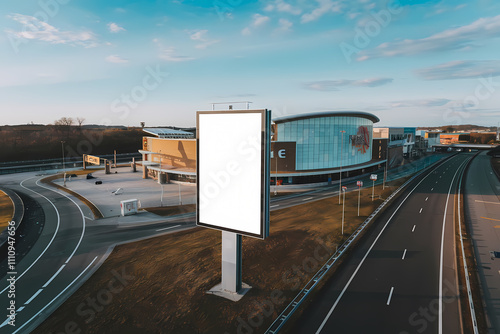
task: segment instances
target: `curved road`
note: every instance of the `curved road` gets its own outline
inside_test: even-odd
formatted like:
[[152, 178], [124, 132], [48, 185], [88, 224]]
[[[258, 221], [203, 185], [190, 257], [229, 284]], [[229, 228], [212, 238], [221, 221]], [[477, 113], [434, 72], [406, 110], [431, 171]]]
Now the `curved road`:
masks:
[[[0, 326], [0, 333], [29, 333], [70, 296], [98, 267], [105, 259], [114, 245], [125, 242], [149, 237], [191, 227], [193, 223], [188, 223], [183, 219], [177, 221], [165, 219], [168, 223], [120, 229], [113, 225], [98, 226], [85, 218], [82, 210], [83, 204], [56, 190], [39, 184], [40, 177], [33, 177], [24, 180], [18, 184], [10, 184], [9, 187], [34, 198], [42, 207], [45, 213], [45, 226], [42, 234], [29, 252], [20, 263], [16, 263], [15, 271], [7, 273], [0, 282], [0, 305], [10, 305], [11, 300], [15, 301], [16, 316], [15, 327], [8, 324], [7, 311], [3, 306], [5, 320]], [[9, 298], [9, 285], [7, 278], [15, 278], [15, 298]]]

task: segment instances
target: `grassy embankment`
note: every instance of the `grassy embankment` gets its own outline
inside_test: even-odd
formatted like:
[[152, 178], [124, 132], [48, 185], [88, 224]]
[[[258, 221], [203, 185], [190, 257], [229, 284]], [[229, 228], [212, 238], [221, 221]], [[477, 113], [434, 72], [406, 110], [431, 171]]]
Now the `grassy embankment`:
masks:
[[2, 232], [8, 225], [8, 224], [12, 219], [14, 212], [14, 207], [12, 201], [9, 196], [8, 196], [2, 191], [0, 191], [0, 232]]

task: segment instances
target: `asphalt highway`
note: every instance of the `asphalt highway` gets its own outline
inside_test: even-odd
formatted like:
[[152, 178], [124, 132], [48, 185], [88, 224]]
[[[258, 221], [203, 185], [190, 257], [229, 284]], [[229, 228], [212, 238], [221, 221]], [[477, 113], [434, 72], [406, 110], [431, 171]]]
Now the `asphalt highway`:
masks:
[[472, 162], [467, 173], [466, 181], [464, 185], [465, 194], [464, 199], [466, 219], [470, 229], [480, 278], [488, 321], [489, 333], [500, 333], [500, 258], [491, 258], [490, 252], [495, 251], [500, 252], [500, 183], [490, 164], [490, 157], [484, 153], [480, 153]]
[[472, 157], [468, 154], [461, 154], [451, 158], [410, 184], [400, 197], [379, 217], [373, 230], [355, 250], [337, 274], [328, 281], [323, 289], [294, 323], [292, 333], [461, 333], [461, 319], [459, 306], [454, 234], [454, 195], [457, 189], [459, 179], [467, 161]]
[[[126, 227], [115, 224], [103, 224], [99, 221], [93, 221], [83, 214], [89, 210], [78, 200], [60, 191], [39, 182], [43, 176], [37, 176], [34, 172], [3, 176], [1, 185], [31, 198], [39, 204], [44, 214], [44, 229], [25, 257], [15, 262], [15, 267], [6, 274], [0, 273], [3, 277], [0, 282], [0, 305], [8, 305], [14, 300], [16, 313], [15, 326], [8, 325], [8, 310], [4, 309], [5, 315], [0, 315], [5, 319], [0, 325], [0, 333], [28, 333], [41, 323], [91, 276], [105, 260], [115, 245], [148, 238], [194, 227], [195, 221], [195, 214], [184, 214], [176, 217], [166, 218], [159, 223], [135, 224]], [[305, 192], [274, 198], [271, 203], [271, 210], [276, 210], [327, 198], [338, 195], [338, 184]], [[412, 166], [391, 171], [389, 180], [411, 173], [431, 162], [421, 161]], [[343, 185], [347, 185], [350, 191], [357, 191], [356, 180], [363, 180], [366, 188], [373, 184], [366, 176], [343, 181]], [[15, 297], [9, 297], [10, 287], [8, 280], [11, 276], [15, 281]], [[383, 183], [382, 171], [376, 184]]]

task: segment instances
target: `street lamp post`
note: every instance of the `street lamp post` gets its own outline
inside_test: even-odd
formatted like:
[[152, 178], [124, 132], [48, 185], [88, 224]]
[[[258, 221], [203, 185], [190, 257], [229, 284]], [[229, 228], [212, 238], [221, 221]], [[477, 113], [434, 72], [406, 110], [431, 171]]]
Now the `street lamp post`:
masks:
[[179, 205], [182, 205], [181, 189], [181, 187], [180, 180], [179, 182], [178, 180], [179, 184], [178, 182], [179, 190]]
[[346, 187], [342, 187], [343, 197], [343, 201], [342, 218], [342, 235], [344, 235], [344, 221], [345, 205], [345, 197]]
[[387, 169], [388, 161], [386, 158], [386, 161], [384, 173], [383, 188], [384, 191], [385, 189], [385, 185], [387, 178]]
[[278, 158], [276, 153], [275, 155], [275, 185], [274, 194], [276, 197], [277, 193], [277, 172], [278, 168], [277, 170]]
[[61, 141], [62, 147], [62, 159], [63, 167], [63, 171], [65, 171], [65, 160], [64, 147], [65, 141]]
[[61, 141], [62, 149], [62, 164], [64, 175], [64, 180], [63, 184], [65, 188], [66, 186], [66, 179], [65, 164], [65, 160], [64, 147], [65, 141]]
[[343, 149], [343, 136], [346, 131], [342, 130], [341, 131], [341, 146], [340, 163], [340, 175], [339, 192], [339, 205], [341, 201], [342, 177], [342, 167]]
[[161, 197], [160, 199], [161, 203], [161, 207], [163, 207], [163, 201], [164, 191], [163, 184], [161, 180], [162, 161], [161, 150], [160, 152], [160, 166], [158, 176], [158, 180], [161, 186]]

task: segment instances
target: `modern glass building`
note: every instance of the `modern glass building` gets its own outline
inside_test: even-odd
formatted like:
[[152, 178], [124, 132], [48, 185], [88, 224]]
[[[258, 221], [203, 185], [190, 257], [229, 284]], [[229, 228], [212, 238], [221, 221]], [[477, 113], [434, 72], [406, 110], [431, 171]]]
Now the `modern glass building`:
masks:
[[377, 117], [369, 113], [350, 111], [348, 112], [325, 112], [284, 117], [275, 119], [277, 141], [296, 142], [296, 170], [312, 170], [334, 168], [360, 164], [368, 162], [372, 159], [372, 143], [373, 124], [379, 121]]

